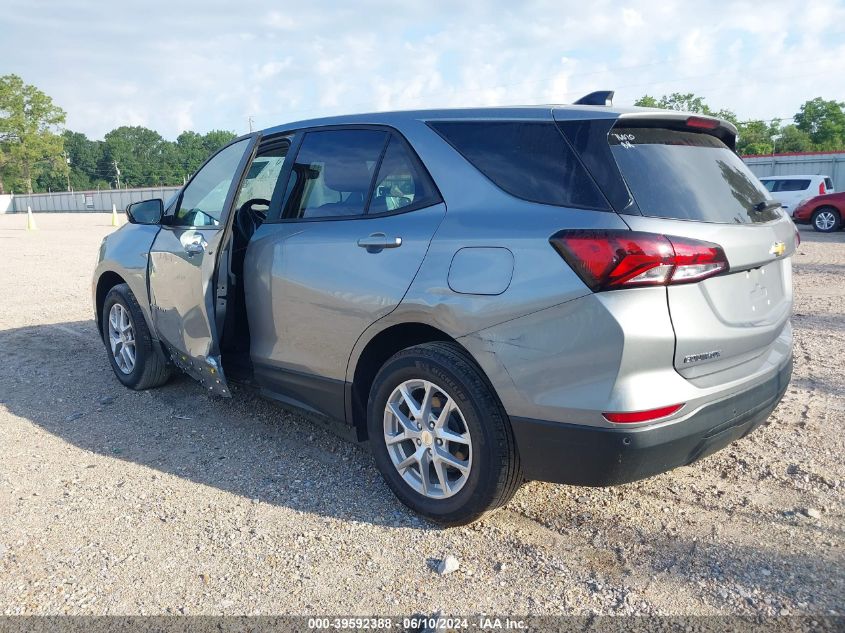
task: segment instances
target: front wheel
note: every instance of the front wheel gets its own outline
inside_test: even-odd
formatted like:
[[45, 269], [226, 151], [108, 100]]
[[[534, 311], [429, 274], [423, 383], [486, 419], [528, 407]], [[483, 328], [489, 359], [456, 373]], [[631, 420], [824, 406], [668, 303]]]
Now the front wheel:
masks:
[[391, 357], [379, 372], [372, 386], [368, 403], [368, 428], [370, 442], [378, 468], [397, 497], [411, 509], [437, 522], [449, 525], [460, 525], [474, 521], [486, 512], [504, 505], [515, 493], [522, 481], [519, 458], [509, 420], [491, 387], [478, 367], [462, 348], [453, 343], [433, 342], [408, 348]]
[[839, 229], [841, 219], [837, 210], [831, 207], [824, 207], [814, 212], [812, 219], [812, 223], [815, 230], [823, 233], [833, 232]]
[[153, 347], [154, 343], [140, 307], [136, 299], [127, 284], [120, 284], [113, 287], [106, 296], [103, 306], [101, 328], [103, 340], [109, 353], [109, 359], [115, 375], [125, 386], [137, 390], [144, 390], [164, 384], [170, 376], [170, 369], [164, 359]]

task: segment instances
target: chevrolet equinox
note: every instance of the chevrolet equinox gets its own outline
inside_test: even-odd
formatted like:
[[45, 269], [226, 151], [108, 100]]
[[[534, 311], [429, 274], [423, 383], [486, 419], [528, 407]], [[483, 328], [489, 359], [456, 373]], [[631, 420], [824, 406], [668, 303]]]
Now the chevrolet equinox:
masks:
[[795, 226], [735, 153], [736, 128], [712, 116], [608, 105], [608, 93], [593, 93], [573, 105], [415, 111], [344, 116], [286, 124], [238, 138], [212, 156], [171, 201], [147, 200], [127, 207], [128, 223], [103, 240], [92, 283], [96, 318], [115, 375], [127, 388], [146, 389], [162, 385], [176, 367], [197, 379], [210, 394], [229, 398], [231, 382], [252, 386], [268, 398], [332, 423], [371, 448], [376, 465], [397, 497], [415, 511], [444, 524], [464, 524], [507, 502], [525, 479], [591, 486], [626, 483], [691, 463], [744, 436], [765, 421], [786, 390], [792, 368], [791, 259], [797, 240]]

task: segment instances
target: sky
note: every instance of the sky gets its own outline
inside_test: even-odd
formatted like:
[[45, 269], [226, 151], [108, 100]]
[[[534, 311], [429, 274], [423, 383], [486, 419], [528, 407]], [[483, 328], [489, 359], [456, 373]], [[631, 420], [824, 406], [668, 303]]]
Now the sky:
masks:
[[595, 89], [615, 89], [615, 104], [629, 105], [641, 96], [691, 91], [703, 96], [712, 107], [732, 109], [742, 120], [790, 118], [804, 101], [818, 96], [845, 101], [845, 0], [727, 2], [664, 0], [441, 1], [379, 0], [295, 2], [161, 0], [96, 2], [79, 0], [2, 0], [0, 11], [0, 75], [14, 73], [48, 93], [67, 113], [66, 127], [96, 138], [121, 125], [147, 125], [171, 140], [184, 130], [228, 129], [243, 134], [252, 122], [256, 130], [302, 119], [346, 113], [434, 107], [568, 103]]

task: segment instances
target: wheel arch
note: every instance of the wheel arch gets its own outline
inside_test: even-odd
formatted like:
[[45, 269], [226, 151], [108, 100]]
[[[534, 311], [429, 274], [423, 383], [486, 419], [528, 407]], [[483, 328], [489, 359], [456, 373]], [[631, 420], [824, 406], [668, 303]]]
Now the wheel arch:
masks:
[[845, 215], [843, 215], [843, 211], [834, 205], [829, 203], [821, 204], [812, 210], [811, 217], [820, 211], [828, 209], [832, 211], [842, 219]]
[[475, 361], [472, 355], [461, 343], [444, 331], [434, 326], [420, 322], [405, 322], [392, 325], [379, 331], [370, 338], [350, 364], [351, 379], [348, 383], [346, 399], [347, 420], [355, 429], [359, 441], [367, 440], [367, 429], [366, 410], [370, 389], [377, 373], [387, 360], [396, 353], [406, 348], [425, 343], [438, 341], [454, 343], [460, 347]]
[[110, 270], [105, 270], [99, 277], [97, 281], [95, 293], [96, 323], [101, 337], [102, 337], [102, 324], [103, 308], [106, 296], [112, 288], [120, 284], [127, 283], [123, 277], [114, 271]]

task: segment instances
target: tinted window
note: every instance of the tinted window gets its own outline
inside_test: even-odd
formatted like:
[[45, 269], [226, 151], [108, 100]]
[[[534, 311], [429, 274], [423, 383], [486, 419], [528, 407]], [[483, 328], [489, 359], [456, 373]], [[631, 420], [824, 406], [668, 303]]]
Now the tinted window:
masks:
[[824, 180], [826, 190], [828, 191], [832, 191], [833, 190], [833, 186], [831, 178], [827, 177]]
[[750, 171], [740, 158], [717, 138], [707, 134], [658, 128], [617, 128], [612, 129], [608, 137], [612, 152], [620, 170], [643, 214], [650, 216], [722, 223], [752, 223], [768, 221], [781, 216], [778, 210], [769, 208], [759, 211], [761, 201], [767, 205], [773, 201], [770, 193]]
[[787, 179], [778, 181], [777, 181], [773, 191], [778, 192], [803, 191], [809, 188], [810, 184], [810, 180], [804, 179], [799, 180], [795, 179]]
[[355, 129], [351, 130], [331, 130], [306, 133], [293, 166], [292, 174], [287, 186], [288, 196], [286, 200], [284, 218], [304, 218], [363, 215], [375, 167], [384, 149], [388, 133], [377, 130]]
[[367, 213], [373, 214], [429, 206], [439, 201], [439, 196], [428, 176], [398, 138], [392, 136], [381, 162]]
[[770, 180], [761, 180], [762, 183], [769, 192], [773, 191], [778, 181]]
[[237, 169], [251, 139], [245, 139], [227, 146], [206, 163], [186, 187], [171, 224], [193, 226], [215, 226], [219, 224], [223, 214], [226, 197], [237, 174]]
[[480, 171], [502, 189], [515, 196], [531, 201], [554, 205], [582, 207], [608, 210], [608, 204], [559, 131], [553, 123], [521, 122], [436, 122], [429, 124]]

